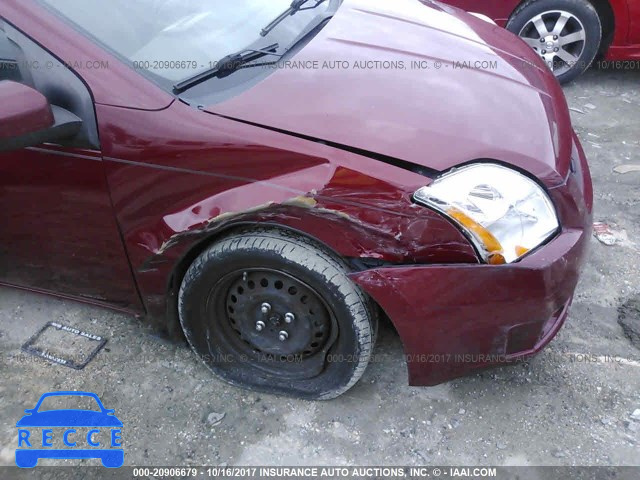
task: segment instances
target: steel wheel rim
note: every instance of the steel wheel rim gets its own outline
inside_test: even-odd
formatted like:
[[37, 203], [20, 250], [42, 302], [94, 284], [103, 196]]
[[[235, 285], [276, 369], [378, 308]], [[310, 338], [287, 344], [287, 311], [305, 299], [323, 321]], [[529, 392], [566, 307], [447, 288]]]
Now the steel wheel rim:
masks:
[[539, 54], [556, 76], [566, 73], [579, 61], [585, 49], [586, 43], [586, 32], [583, 24], [576, 16], [569, 12], [558, 10], [552, 10], [538, 14], [527, 22], [521, 30], [518, 35]]
[[[289, 378], [311, 378], [321, 373], [325, 366], [327, 354], [338, 338], [338, 325], [334, 314], [321, 295], [311, 286], [299, 279], [283, 271], [267, 268], [237, 269], [227, 274], [211, 288], [207, 302], [207, 309], [213, 317], [212, 321], [225, 343], [225, 349], [239, 360], [266, 372]], [[263, 334], [270, 337], [266, 342], [258, 340]], [[287, 332], [287, 337], [283, 340], [279, 337], [282, 331]], [[270, 304], [270, 309], [263, 313], [264, 303]], [[287, 322], [286, 313], [292, 313], [294, 317]], [[252, 294], [252, 300], [244, 300], [245, 294]], [[263, 328], [258, 331], [257, 326], [259, 321], [263, 322]], [[275, 286], [278, 281], [283, 284]]]

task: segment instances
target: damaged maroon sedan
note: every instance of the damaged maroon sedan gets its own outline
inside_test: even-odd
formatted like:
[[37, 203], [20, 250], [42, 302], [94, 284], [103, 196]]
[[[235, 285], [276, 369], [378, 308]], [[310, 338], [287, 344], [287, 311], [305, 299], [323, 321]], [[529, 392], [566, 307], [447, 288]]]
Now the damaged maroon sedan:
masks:
[[552, 73], [526, 44], [510, 33], [462, 11], [446, 12], [436, 3], [414, 0], [288, 0], [217, 2], [206, 0], [85, 0], [0, 0], [0, 283], [100, 305], [150, 319], [175, 336], [183, 332], [191, 346], [213, 372], [237, 386], [312, 399], [328, 399], [342, 394], [358, 381], [371, 358], [380, 313], [390, 318], [403, 342], [411, 385], [434, 385], [486, 366], [508, 363], [541, 350], [565, 322], [590, 235], [592, 190], [587, 161], [571, 125], [566, 99]]

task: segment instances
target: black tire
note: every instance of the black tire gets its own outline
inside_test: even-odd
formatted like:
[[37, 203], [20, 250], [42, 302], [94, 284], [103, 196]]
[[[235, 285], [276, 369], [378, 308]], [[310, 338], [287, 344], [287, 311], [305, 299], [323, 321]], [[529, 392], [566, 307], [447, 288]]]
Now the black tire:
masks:
[[[179, 294], [178, 305], [181, 324], [190, 346], [214, 373], [229, 383], [250, 389], [314, 400], [324, 400], [337, 397], [352, 387], [363, 374], [372, 353], [377, 325], [377, 316], [369, 298], [348, 278], [346, 264], [320, 245], [310, 240], [283, 230], [261, 229], [233, 234], [212, 245], [196, 259], [185, 274]], [[282, 331], [289, 335], [284, 341]]]
[[[587, 70], [594, 60], [600, 48], [602, 40], [602, 27], [600, 18], [594, 6], [588, 0], [527, 0], [515, 10], [507, 24], [506, 28], [520, 37], [536, 50], [539, 55], [549, 63], [559, 82], [563, 84], [570, 82]], [[542, 38], [543, 33], [531, 22], [543, 13], [542, 21], [550, 35]], [[568, 19], [562, 30], [554, 32], [554, 27], [561, 11]], [[569, 35], [584, 36], [583, 40], [576, 41], [563, 45], [563, 38], [569, 39]], [[585, 35], [578, 35], [579, 28], [583, 31]], [[540, 40], [547, 37], [548, 43]], [[548, 52], [544, 57], [542, 51]]]

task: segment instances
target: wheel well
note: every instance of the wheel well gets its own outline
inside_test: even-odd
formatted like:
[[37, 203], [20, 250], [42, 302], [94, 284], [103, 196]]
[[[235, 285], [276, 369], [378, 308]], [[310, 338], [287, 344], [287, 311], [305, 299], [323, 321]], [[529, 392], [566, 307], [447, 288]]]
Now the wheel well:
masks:
[[[604, 54], [607, 50], [613, 39], [615, 31], [615, 16], [612, 8], [608, 0], [586, 0], [594, 6], [600, 18], [602, 26], [602, 42], [599, 54]], [[509, 19], [509, 22], [514, 14], [526, 3], [530, 3], [537, 0], [522, 0], [514, 9]]]
[[196, 258], [210, 246], [222, 238], [247, 227], [242, 225], [232, 225], [212, 233], [191, 247], [187, 252], [178, 262], [169, 278], [166, 295], [166, 329], [170, 336], [176, 338], [181, 338], [186, 341], [180, 325], [178, 310], [178, 293], [184, 277], [187, 271]]
[[[178, 312], [178, 293], [184, 277], [188, 269], [198, 256], [213, 244], [225, 237], [241, 231], [249, 231], [256, 227], [256, 223], [241, 223], [228, 226], [215, 232], [193, 245], [189, 250], [178, 262], [169, 279], [166, 295], [166, 331], [173, 338], [184, 338], [180, 324]], [[345, 260], [350, 267], [355, 270], [362, 269], [372, 266], [365, 260], [345, 258], [328, 245], [317, 238], [297, 229], [275, 223], [260, 223], [259, 227], [286, 230], [315, 242], [334, 255]], [[380, 307], [375, 300], [371, 299], [376, 308], [382, 311]]]

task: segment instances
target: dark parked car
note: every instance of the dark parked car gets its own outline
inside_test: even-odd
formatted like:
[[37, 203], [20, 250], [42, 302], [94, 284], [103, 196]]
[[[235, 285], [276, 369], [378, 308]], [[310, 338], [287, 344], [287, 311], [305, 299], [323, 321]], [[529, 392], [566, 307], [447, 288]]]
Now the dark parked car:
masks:
[[569, 82], [586, 70], [600, 52], [605, 60], [635, 62], [621, 65], [633, 65], [640, 70], [640, 1], [634, 0], [441, 0], [445, 3], [470, 11], [484, 14], [520, 37], [536, 51], [553, 70], [561, 83]]
[[[0, 82], [0, 259], [0, 280], [3, 284], [87, 302], [146, 317], [173, 333], [183, 331], [191, 347], [218, 376], [239, 386], [315, 399], [335, 398], [357, 382], [371, 358], [380, 312], [390, 318], [403, 341], [411, 385], [434, 385], [482, 367], [508, 363], [537, 352], [551, 340], [566, 319], [591, 231], [592, 190], [587, 161], [571, 125], [567, 104], [559, 85], [540, 57], [506, 31], [466, 13], [408, 0], [263, 1], [237, 1], [226, 5], [209, 1], [0, 0], [4, 81]], [[496, 68], [455, 67], [458, 60], [491, 65]], [[413, 62], [432, 62], [428, 70], [408, 67]]]

